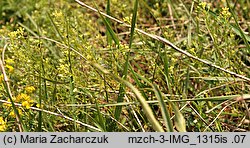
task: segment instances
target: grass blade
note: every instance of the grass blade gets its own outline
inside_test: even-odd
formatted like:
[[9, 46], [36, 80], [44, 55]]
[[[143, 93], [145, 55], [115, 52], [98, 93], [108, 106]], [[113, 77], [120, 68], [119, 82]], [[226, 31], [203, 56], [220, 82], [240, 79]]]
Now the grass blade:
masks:
[[[123, 102], [125, 93], [125, 90], [124, 86], [125, 88], [124, 84], [121, 84], [119, 90], [118, 98], [117, 99], [117, 103]], [[127, 55], [127, 57], [126, 61], [124, 65], [124, 69], [123, 74], [122, 76], [125, 81], [127, 79], [128, 69], [129, 62], [128, 58], [129, 60], [129, 55]], [[115, 114], [114, 115], [116, 120], [118, 120], [120, 116], [122, 110], [122, 106], [117, 106], [115, 110]]]
[[182, 132], [186, 132], [186, 127], [185, 120], [183, 116], [177, 106], [163, 95], [162, 96], [162, 92], [159, 89], [155, 84], [153, 84], [145, 78], [141, 77], [139, 77], [151, 86], [154, 90], [156, 97], [158, 100], [162, 113], [162, 115], [164, 119], [166, 125], [169, 131], [172, 132], [174, 131], [171, 121], [170, 116], [166, 108], [166, 106], [164, 102], [164, 100], [168, 100], [167, 101], [173, 108], [175, 115], [174, 122], [175, 120], [175, 125], [178, 131]]
[[227, 5], [232, 15], [236, 25], [237, 29], [240, 33], [240, 35], [242, 38], [244, 42], [247, 47], [248, 51], [249, 54], [250, 52], [250, 46], [248, 42], [245, 34], [242, 30], [237, 20], [237, 18], [234, 12], [229, 4], [228, 0], [226, 0]]
[[137, 88], [127, 81], [122, 79], [122, 78], [116, 76], [111, 73], [99, 65], [100, 64], [95, 63], [91, 63], [91, 65], [103, 73], [108, 75], [115, 79], [117, 81], [124, 84], [129, 88], [130, 88], [137, 98], [141, 104], [144, 111], [148, 119], [152, 125], [154, 130], [160, 132], [164, 132], [163, 128], [162, 127], [157, 120], [154, 115], [151, 108], [150, 107], [146, 101], [146, 99], [145, 99]]
[[120, 45], [119, 40], [115, 33], [110, 25], [110, 24], [104, 16], [103, 18], [103, 14], [97, 9], [100, 16], [104, 23], [106, 27], [106, 28], [111, 36], [115, 43], [115, 44], [119, 46]]
[[170, 116], [164, 101], [162, 94], [159, 89], [155, 84], [152, 84], [156, 97], [159, 102], [159, 103], [161, 110], [162, 115], [168, 132], [174, 132], [173, 126], [171, 121]]
[[[111, 45], [112, 43], [112, 38], [108, 30], [106, 30], [107, 40], [108, 45]], [[106, 13], [109, 15], [111, 15], [110, 8], [110, 0], [108, 0], [107, 3], [107, 8]], [[109, 18], [107, 18], [107, 22], [110, 24], [111, 23]]]
[[174, 103], [170, 102], [171, 106], [172, 105], [175, 115], [174, 119], [175, 123], [175, 125], [178, 131], [181, 132], [186, 132], [186, 123], [184, 118], [179, 109]]
[[133, 13], [131, 27], [130, 37], [129, 44], [129, 48], [131, 48], [133, 39], [134, 32], [135, 30], [135, 26], [137, 18], [137, 14], [138, 4], [138, 0], [135, 0]]
[[[137, 15], [138, 1], [139, 0], [135, 0], [133, 14], [131, 28], [129, 44], [129, 48], [131, 48], [132, 44], [133, 38], [135, 27]], [[129, 61], [130, 53], [127, 53], [126, 61], [124, 65], [124, 69], [123, 74], [122, 76], [125, 81], [127, 77]], [[119, 89], [119, 93], [117, 101], [117, 103], [123, 102], [124, 92], [125, 94], [124, 85], [125, 84], [121, 84], [120, 88]], [[115, 119], [118, 120], [120, 116], [122, 108], [122, 106], [117, 106], [115, 110]]]

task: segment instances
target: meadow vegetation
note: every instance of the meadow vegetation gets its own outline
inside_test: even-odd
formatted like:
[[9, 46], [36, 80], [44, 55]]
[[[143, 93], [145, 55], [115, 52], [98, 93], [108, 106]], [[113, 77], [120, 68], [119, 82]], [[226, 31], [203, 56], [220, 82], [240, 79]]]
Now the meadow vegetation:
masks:
[[0, 131], [4, 132], [25, 131], [74, 131], [78, 132], [97, 131], [135, 132], [162, 131], [172, 132], [177, 131], [199, 132], [250, 131], [250, 115], [249, 105], [250, 95], [250, 2], [246, 0], [237, 1], [233, 0], [210, 1], [192, 0], [123, 0], [87, 1], [83, 3], [78, 0], [0, 0], [0, 66], [1, 70], [0, 79]]

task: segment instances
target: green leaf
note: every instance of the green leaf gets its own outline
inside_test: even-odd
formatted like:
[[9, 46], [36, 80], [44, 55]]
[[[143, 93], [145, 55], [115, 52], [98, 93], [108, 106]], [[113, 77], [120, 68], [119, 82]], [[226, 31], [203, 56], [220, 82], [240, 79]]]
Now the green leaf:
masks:
[[171, 120], [169, 113], [164, 101], [162, 94], [157, 86], [158, 85], [152, 84], [156, 97], [159, 102], [160, 107], [163, 118], [168, 132], [174, 132], [173, 126]]
[[173, 108], [175, 115], [174, 119], [175, 123], [175, 125], [178, 131], [181, 132], [186, 132], [186, 125], [185, 120], [179, 109], [175, 104], [171, 102], [171, 104], [173, 107]]
[[135, 0], [133, 14], [131, 26], [130, 38], [129, 43], [129, 48], [131, 48], [132, 44], [133, 38], [135, 27], [137, 16], [138, 2], [138, 0]]
[[116, 44], [117, 45], [119, 46], [120, 45], [119, 40], [115, 33], [110, 25], [110, 24], [107, 20], [101, 13], [99, 10], [100, 9], [97, 9], [99, 14], [105, 25], [109, 33]]
[[162, 127], [154, 115], [152, 110], [146, 100], [137, 88], [127, 81], [121, 78], [114, 75], [98, 64], [96, 63], [91, 63], [91, 65], [103, 73], [108, 75], [115, 79], [117, 81], [124, 84], [125, 85], [130, 88], [137, 98], [142, 106], [143, 109], [149, 121], [152, 125], [155, 131], [161, 132], [165, 132], [164, 131]]

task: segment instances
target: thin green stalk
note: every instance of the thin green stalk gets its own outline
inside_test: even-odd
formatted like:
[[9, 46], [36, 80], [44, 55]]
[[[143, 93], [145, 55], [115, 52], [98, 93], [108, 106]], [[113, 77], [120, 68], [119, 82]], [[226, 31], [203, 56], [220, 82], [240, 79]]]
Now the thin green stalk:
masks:
[[227, 4], [228, 7], [232, 15], [236, 25], [237, 30], [239, 31], [242, 38], [248, 50], [248, 53], [250, 53], [250, 46], [248, 40], [247, 42], [247, 38], [245, 34], [241, 28], [238, 22], [237, 17], [234, 11], [231, 7], [228, 1], [229, 0], [226, 0]]
[[[135, 27], [137, 16], [138, 0], [135, 0], [133, 13], [131, 27], [130, 37], [129, 44], [129, 48], [133, 47], [132, 46], [133, 39]], [[126, 57], [126, 62], [124, 64], [124, 69], [122, 75], [122, 77], [125, 81], [127, 78], [129, 63], [130, 53], [128, 50]], [[119, 93], [117, 101], [118, 103], [123, 102], [124, 95], [125, 93], [124, 84], [121, 84], [119, 91]], [[118, 120], [120, 116], [122, 110], [122, 106], [118, 106], [117, 108], [116, 106], [115, 113], [115, 119]]]
[[4, 87], [11, 102], [11, 104], [13, 108], [14, 112], [16, 116], [16, 119], [18, 126], [20, 132], [25, 131], [27, 131], [25, 124], [23, 124], [23, 122], [19, 113], [14, 103], [14, 102], [11, 91], [8, 78], [6, 74], [2, 60], [0, 58], [0, 68], [3, 75], [4, 83]]
[[138, 2], [138, 0], [135, 0], [134, 5], [133, 13], [131, 25], [130, 30], [131, 28], [130, 37], [129, 44], [129, 48], [133, 47], [132, 46], [133, 39], [135, 28], [137, 17]]
[[[108, 30], [106, 30], [107, 40], [108, 45], [112, 46], [111, 45], [112, 43], [112, 39], [111, 35]], [[107, 6], [106, 13], [109, 15], [111, 15], [110, 8], [110, 0], [107, 0]], [[111, 23], [111, 22], [109, 18], [107, 18], [107, 21], [110, 25]]]
[[[75, 87], [73, 74], [73, 70], [72, 67], [73, 67], [71, 59], [70, 41], [69, 36], [69, 21], [67, 17], [65, 17], [66, 21], [66, 25], [67, 37], [67, 44], [69, 48], [68, 49], [68, 56], [67, 54], [68, 60], [67, 58], [69, 67], [68, 71], [69, 70], [70, 77], [69, 75], [70, 81], [70, 98], [72, 103], [73, 103], [77, 102], [75, 100], [75, 95], [74, 91]], [[74, 131], [77, 131], [76, 116], [76, 108], [73, 108], [72, 113], [73, 111], [74, 127]]]
[[107, 131], [106, 128], [105, 122], [103, 118], [103, 115], [101, 113], [98, 101], [97, 100], [96, 98], [95, 100], [95, 105], [97, 113], [98, 122], [99, 126], [102, 130], [103, 132]]
[[117, 46], [119, 47], [119, 44], [120, 46], [119, 40], [112, 28], [110, 24], [104, 16], [103, 18], [103, 14], [98, 10], [96, 11], [98, 12], [106, 27], [106, 28], [114, 41]]
[[[39, 76], [40, 76], [39, 79], [39, 102], [38, 103], [40, 108], [42, 105], [42, 80], [41, 76], [42, 78], [42, 74], [40, 71]], [[42, 113], [43, 112], [39, 111], [38, 124], [38, 132], [42, 132]], [[40, 45], [40, 47], [40, 53], [42, 50]], [[42, 56], [41, 61], [43, 58]], [[45, 79], [44, 82], [46, 82]], [[38, 39], [40, 40], [40, 38]], [[38, 42], [40, 43], [40, 41]]]
[[[39, 80], [38, 84], [39, 82], [39, 100], [38, 104], [41, 108], [42, 103], [41, 99], [42, 101], [42, 74], [40, 71], [38, 79], [39, 79]], [[41, 122], [39, 122], [38, 125], [38, 131], [41, 131], [41, 124], [42, 126]], [[40, 114], [40, 110], [39, 113], [39, 121], [43, 120], [41, 119], [40, 118], [41, 117], [43, 116]], [[40, 50], [41, 52], [41, 49]]]

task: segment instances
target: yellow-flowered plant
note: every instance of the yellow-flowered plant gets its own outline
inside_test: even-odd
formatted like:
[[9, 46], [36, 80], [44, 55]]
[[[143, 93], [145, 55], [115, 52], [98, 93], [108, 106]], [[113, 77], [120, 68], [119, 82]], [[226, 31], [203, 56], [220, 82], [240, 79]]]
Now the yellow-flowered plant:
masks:
[[16, 39], [21, 37], [21, 35], [22, 37], [24, 33], [24, 29], [20, 27], [15, 31], [13, 31], [8, 34], [9, 37], [11, 41], [14, 41]]
[[13, 59], [6, 59], [5, 62], [10, 65], [10, 64], [14, 64], [15, 63]]
[[4, 79], [2, 73], [0, 76], [0, 83], [2, 83]]
[[26, 88], [25, 86], [25, 91], [29, 94], [34, 92], [35, 91], [35, 87], [33, 86], [27, 86]]
[[[30, 108], [34, 103], [34, 102], [30, 97], [29, 95], [22, 93], [20, 94], [15, 97], [13, 97], [13, 101], [17, 103], [21, 103], [24, 108], [26, 109], [30, 109]], [[10, 110], [10, 114], [8, 114], [12, 117], [15, 117], [15, 114], [11, 104], [9, 103], [5, 103], [3, 104], [4, 106], [5, 107]], [[20, 115], [22, 115], [22, 110], [19, 108], [17, 109]], [[32, 91], [34, 90], [31, 86], [28, 91]], [[9, 99], [6, 101], [11, 102], [11, 100]]]
[[224, 9], [223, 7], [221, 13], [222, 17], [224, 17], [226, 19], [230, 17], [231, 15], [230, 11], [229, 13], [229, 8], [228, 7], [224, 7]]
[[28, 109], [32, 106], [34, 102], [30, 97], [29, 95], [23, 93], [19, 94], [16, 98], [16, 102], [21, 102], [23, 107], [26, 107], [24, 108]]
[[4, 117], [0, 117], [0, 132], [1, 132], [5, 131], [7, 127], [6, 123], [3, 118]]
[[198, 4], [200, 5], [202, 9], [205, 9], [207, 5], [207, 3], [206, 2], [202, 2]]
[[[12, 106], [12, 105], [8, 103], [4, 103], [3, 105], [8, 108]], [[11, 100], [9, 99], [6, 101], [11, 102]], [[15, 98], [12, 99], [15, 100]]]
[[[14, 118], [16, 117], [15, 114], [14, 110], [12, 110], [9, 115], [10, 116]], [[17, 109], [20, 116], [23, 114], [22, 110], [19, 108]]]
[[6, 67], [9, 73], [13, 73], [14, 71], [14, 67], [13, 67], [10, 65], [6, 65]]

